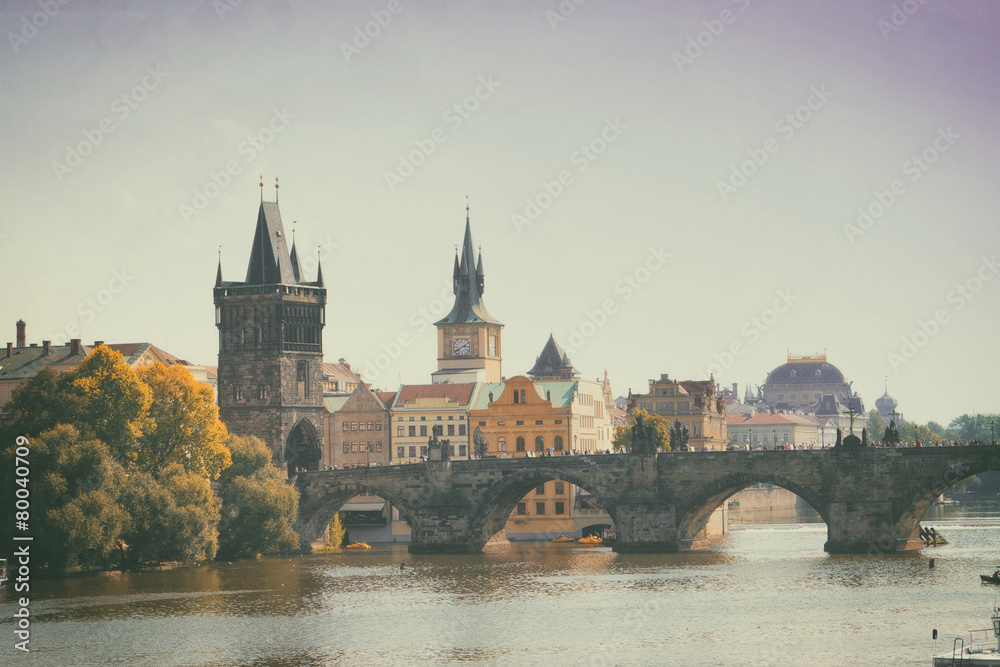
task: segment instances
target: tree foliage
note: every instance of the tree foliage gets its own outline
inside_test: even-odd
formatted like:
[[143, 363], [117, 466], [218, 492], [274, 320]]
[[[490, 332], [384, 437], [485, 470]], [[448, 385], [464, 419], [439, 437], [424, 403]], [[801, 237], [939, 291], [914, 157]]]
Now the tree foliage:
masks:
[[329, 525], [329, 533], [327, 542], [327, 546], [335, 549], [339, 549], [343, 543], [346, 532], [340, 521], [338, 511], [334, 516]]
[[140, 369], [137, 377], [149, 387], [152, 400], [148, 410], [145, 429], [136, 453], [136, 465], [142, 470], [155, 475], [173, 462], [179, 463], [187, 470], [215, 479], [231, 462], [230, 453], [225, 444], [228, 434], [220, 419], [211, 388], [197, 381], [185, 367], [178, 365], [168, 366], [159, 363]]
[[264, 443], [255, 437], [243, 438], [231, 435], [230, 444], [234, 467], [242, 474], [224, 475], [220, 481], [220, 494], [222, 501], [219, 558], [241, 558], [295, 549], [300, 545], [293, 527], [298, 511], [298, 491], [284, 480], [278, 469], [270, 464], [270, 451]]
[[878, 411], [877, 409], [872, 409], [868, 411], [867, 420], [867, 432], [874, 438], [879, 439], [885, 432], [885, 430], [888, 424]]
[[670, 431], [665, 420], [661, 416], [651, 414], [640, 408], [636, 408], [629, 413], [627, 424], [617, 428], [611, 444], [616, 451], [624, 450], [639, 454], [655, 453], [660, 446], [666, 451], [670, 450], [671, 440]]
[[986, 443], [991, 442], [994, 438], [1000, 441], [1000, 414], [985, 414], [973, 415], [965, 414], [956, 418], [950, 423], [949, 428], [958, 429], [957, 439], [963, 441], [980, 441]]

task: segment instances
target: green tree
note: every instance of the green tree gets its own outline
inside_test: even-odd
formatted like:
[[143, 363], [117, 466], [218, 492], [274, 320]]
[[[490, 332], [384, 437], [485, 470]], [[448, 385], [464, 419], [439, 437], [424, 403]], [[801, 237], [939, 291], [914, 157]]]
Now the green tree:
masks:
[[180, 463], [185, 470], [215, 479], [231, 462], [230, 452], [226, 446], [227, 431], [220, 419], [211, 388], [195, 380], [188, 369], [180, 365], [168, 366], [158, 363], [138, 370], [138, 378], [149, 387], [151, 399], [144, 431], [136, 451], [135, 463], [139, 468], [156, 476], [171, 463]]
[[298, 491], [284, 480], [277, 468], [270, 464], [270, 450], [256, 437], [244, 438], [231, 435], [229, 443], [236, 474], [223, 473], [220, 479], [220, 494], [222, 501], [219, 558], [253, 557], [260, 554], [291, 550], [298, 547], [298, 537], [293, 528], [298, 509]]
[[931, 432], [940, 437], [940, 439], [948, 439], [947, 433], [945, 428], [937, 422], [932, 420], [933, 421], [928, 421], [926, 425]]
[[619, 452], [623, 449], [639, 454], [655, 453], [658, 447], [662, 447], [666, 451], [670, 451], [671, 439], [670, 431], [665, 420], [661, 416], [651, 414], [640, 408], [635, 408], [629, 414], [627, 424], [617, 428], [612, 443], [614, 450]]
[[887, 426], [887, 422], [876, 409], [872, 409], [868, 412], [867, 419], [867, 432], [874, 438], [878, 439], [884, 434]]
[[343, 543], [346, 532], [340, 521], [338, 511], [334, 516], [329, 525], [329, 534], [327, 542], [328, 546], [334, 549], [339, 549]]
[[957, 439], [963, 441], [980, 441], [986, 443], [992, 442], [993, 437], [1000, 441], [1000, 414], [988, 414], [970, 415], [966, 414], [956, 418], [950, 423], [949, 428], [958, 429]]

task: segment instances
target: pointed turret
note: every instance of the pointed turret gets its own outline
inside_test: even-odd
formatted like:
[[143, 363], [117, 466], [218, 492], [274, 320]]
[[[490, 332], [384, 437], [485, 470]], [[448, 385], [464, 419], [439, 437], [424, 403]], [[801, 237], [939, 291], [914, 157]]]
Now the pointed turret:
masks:
[[221, 255], [220, 257], [217, 272], [217, 277], [215, 287], [223, 287], [223, 279], [221, 267]]
[[471, 225], [467, 212], [467, 220], [462, 248], [457, 258], [453, 275], [454, 279], [453, 289], [456, 299], [452, 311], [444, 318], [435, 325], [462, 323], [484, 323], [501, 324], [490, 315], [482, 301], [483, 281], [481, 252], [478, 267], [476, 263], [471, 232]]
[[484, 291], [484, 276], [482, 262], [482, 255], [480, 250], [478, 257], [476, 271], [478, 290], [479, 295], [482, 296]]
[[290, 255], [290, 260], [293, 276], [297, 283], [301, 281], [301, 269], [299, 261], [295, 242], [293, 237], [292, 249]]
[[573, 366], [568, 356], [555, 340], [551, 333], [549, 338], [531, 370], [526, 374], [537, 382], [544, 379], [551, 380], [571, 380], [579, 378], [579, 374]]
[[248, 285], [296, 284], [297, 280], [293, 272], [292, 265], [277, 203], [269, 202], [261, 202], [259, 210], [258, 219], [245, 282]]
[[322, 267], [319, 258], [317, 258], [318, 267], [317, 270], [317, 279], [316, 286], [321, 287], [325, 287], [322, 272]]
[[453, 293], [457, 295], [458, 293], [458, 289], [460, 273], [460, 266], [458, 253], [456, 251], [453, 273]]

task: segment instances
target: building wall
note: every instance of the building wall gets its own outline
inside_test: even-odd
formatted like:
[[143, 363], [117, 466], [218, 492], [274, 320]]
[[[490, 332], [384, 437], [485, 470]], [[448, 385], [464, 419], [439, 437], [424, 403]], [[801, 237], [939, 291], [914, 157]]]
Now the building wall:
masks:
[[427, 455], [427, 447], [434, 425], [441, 425], [443, 429], [442, 439], [450, 440], [452, 458], [458, 460], [469, 458], [469, 448], [470, 440], [468, 406], [460, 404], [455, 400], [447, 397], [418, 397], [412, 403], [394, 405], [390, 413], [392, 449], [389, 457], [394, 464], [418, 462]]
[[689, 429], [688, 447], [695, 450], [724, 450], [728, 444], [729, 440], [724, 402], [717, 398], [717, 387], [713, 381], [709, 386], [708, 395], [692, 395], [684, 389], [681, 382], [670, 380], [667, 374], [662, 374], [659, 380], [650, 380], [650, 391], [646, 394], [629, 396], [629, 410], [637, 407], [662, 417], [671, 425], [678, 421]]
[[333, 467], [349, 467], [371, 465], [388, 465], [390, 461], [391, 439], [388, 410], [367, 387], [358, 386], [340, 410], [326, 414], [325, 419], [326, 436], [325, 440], [328, 445], [324, 453], [323, 465]]

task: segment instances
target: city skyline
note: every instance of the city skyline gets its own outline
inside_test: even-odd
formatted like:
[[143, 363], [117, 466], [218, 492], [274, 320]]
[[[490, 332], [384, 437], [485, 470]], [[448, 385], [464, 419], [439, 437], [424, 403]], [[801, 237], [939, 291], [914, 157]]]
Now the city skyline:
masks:
[[452, 307], [451, 271], [469, 207], [474, 243], [482, 250], [487, 308], [503, 324], [503, 374], [525, 374], [552, 333], [586, 380], [610, 375], [615, 395], [645, 392], [651, 378], [706, 379], [756, 386], [790, 354], [826, 353], [872, 409], [885, 383], [908, 420], [943, 423], [964, 413], [1000, 412], [996, 380], [1000, 293], [996, 188], [988, 181], [1000, 144], [996, 125], [999, 9], [987, 3], [760, 3], [749, 0], [703, 4], [528, 2], [511, 5], [379, 2], [357, 7], [329, 7], [317, 2], [130, 3], [111, 13], [64, 5], [41, 21], [37, 2], [6, 3], [0, 131], [5, 176], [0, 188], [9, 215], [0, 230], [0, 261], [8, 290], [0, 323], [13, 341], [16, 320], [28, 322], [28, 340], [148, 341], [196, 364], [216, 365], [218, 349], [211, 299], [220, 246], [224, 279], [244, 279], [259, 199], [274, 201], [277, 176], [285, 233], [294, 233], [307, 280], [314, 280], [318, 245], [328, 294], [325, 360], [344, 358], [377, 388], [428, 382], [437, 365], [434, 322]]

